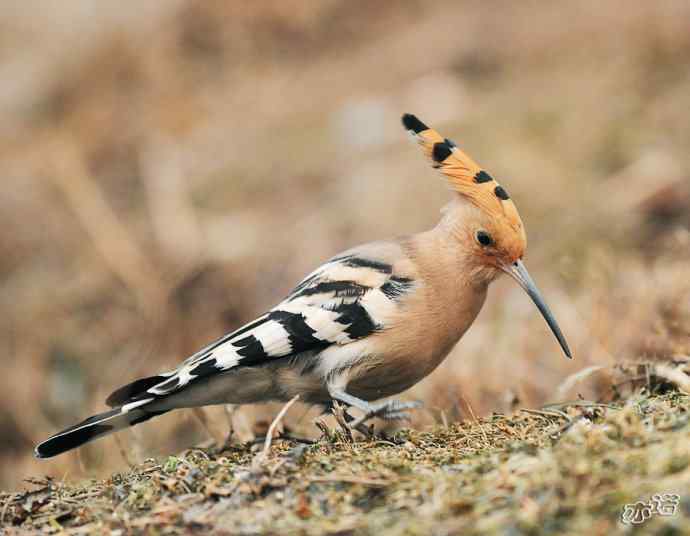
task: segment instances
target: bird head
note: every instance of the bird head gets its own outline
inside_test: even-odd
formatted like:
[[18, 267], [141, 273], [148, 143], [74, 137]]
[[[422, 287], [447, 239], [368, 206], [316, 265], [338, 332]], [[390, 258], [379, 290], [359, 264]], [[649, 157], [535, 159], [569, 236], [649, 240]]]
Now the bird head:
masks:
[[475, 264], [486, 269], [489, 274], [507, 273], [525, 290], [542, 314], [561, 346], [567, 357], [571, 357], [570, 349], [554, 317], [523, 263], [526, 246], [526, 236], [523, 224], [516, 207], [506, 190], [452, 141], [427, 126], [411, 113], [402, 116], [403, 125], [420, 145], [434, 167], [444, 175], [452, 188], [463, 200], [468, 201], [476, 209], [466, 214], [459, 229], [459, 240], [468, 247]]

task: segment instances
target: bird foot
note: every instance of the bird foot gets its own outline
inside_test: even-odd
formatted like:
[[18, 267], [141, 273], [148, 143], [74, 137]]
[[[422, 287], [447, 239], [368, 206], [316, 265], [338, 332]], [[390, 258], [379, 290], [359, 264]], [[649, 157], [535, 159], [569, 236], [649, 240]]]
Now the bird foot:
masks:
[[410, 418], [410, 413], [405, 410], [417, 409], [424, 405], [419, 401], [404, 402], [396, 400], [390, 400], [379, 404], [370, 405], [363, 415], [349, 423], [352, 428], [356, 428], [372, 418], [377, 417], [386, 420], [406, 420]]
[[336, 419], [337, 422], [350, 441], [353, 441], [352, 431], [357, 430], [365, 436], [370, 438], [374, 432], [365, 425], [363, 423], [352, 427], [352, 424], [356, 419], [347, 412], [347, 407], [340, 405], [337, 401], [333, 401], [331, 405], [331, 410]]

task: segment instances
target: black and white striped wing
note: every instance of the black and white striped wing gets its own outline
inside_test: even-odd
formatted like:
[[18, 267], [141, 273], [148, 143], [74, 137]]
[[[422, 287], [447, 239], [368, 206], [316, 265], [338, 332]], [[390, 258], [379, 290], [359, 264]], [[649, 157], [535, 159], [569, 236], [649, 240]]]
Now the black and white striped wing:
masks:
[[163, 375], [143, 392], [139, 390], [136, 399], [164, 396], [179, 390], [197, 380], [241, 366], [258, 366], [276, 359], [294, 356], [307, 352], [319, 352], [332, 345], [343, 345], [363, 338], [386, 327], [386, 319], [396, 306], [396, 299], [411, 289], [412, 283], [409, 279], [393, 276], [390, 265], [349, 255], [331, 260], [304, 279], [283, 302], [261, 317], [207, 346], [186, 360], [174, 371]]

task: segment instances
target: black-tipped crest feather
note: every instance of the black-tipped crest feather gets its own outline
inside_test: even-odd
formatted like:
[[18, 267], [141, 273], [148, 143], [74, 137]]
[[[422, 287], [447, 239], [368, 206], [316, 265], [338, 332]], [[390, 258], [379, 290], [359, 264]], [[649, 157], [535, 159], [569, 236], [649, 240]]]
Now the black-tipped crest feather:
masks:
[[405, 128], [412, 131], [416, 134], [423, 131], [429, 128], [414, 115], [407, 113], [402, 116], [402, 122]]

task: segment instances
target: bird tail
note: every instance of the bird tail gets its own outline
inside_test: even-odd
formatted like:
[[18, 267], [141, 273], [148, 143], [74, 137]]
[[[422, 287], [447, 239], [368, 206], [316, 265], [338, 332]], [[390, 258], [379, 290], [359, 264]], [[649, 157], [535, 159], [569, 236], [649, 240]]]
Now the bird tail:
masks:
[[78, 447], [86, 443], [124, 428], [133, 426], [165, 412], [166, 411], [147, 411], [145, 406], [154, 399], [146, 399], [125, 405], [93, 416], [52, 436], [36, 446], [34, 453], [37, 458], [49, 458]]

